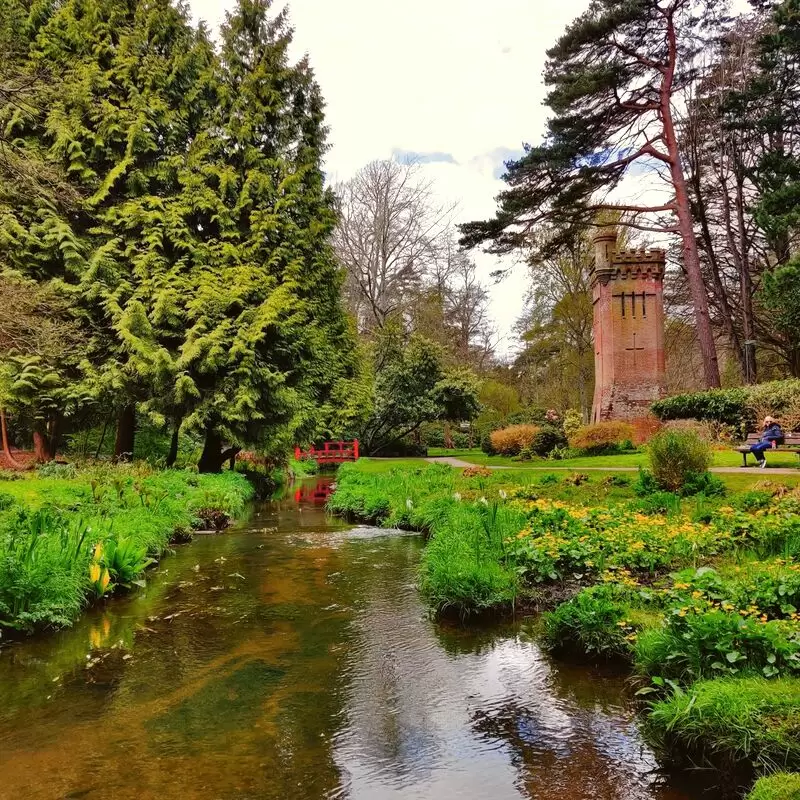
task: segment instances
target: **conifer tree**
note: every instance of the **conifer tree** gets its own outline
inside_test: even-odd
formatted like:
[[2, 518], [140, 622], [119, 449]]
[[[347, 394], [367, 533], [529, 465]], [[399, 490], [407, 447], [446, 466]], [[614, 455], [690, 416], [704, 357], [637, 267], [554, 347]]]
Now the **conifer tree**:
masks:
[[[126, 219], [138, 218], [138, 240], [151, 242], [138, 257], [156, 275], [152, 292], [142, 292], [129, 307], [120, 332], [137, 358], [156, 374], [160, 390], [147, 406], [203, 433], [206, 440], [200, 469], [214, 471], [243, 445], [280, 450], [297, 441], [306, 441], [334, 426], [342, 428], [361, 413], [368, 396], [354, 344], [354, 333], [340, 302], [341, 273], [327, 239], [335, 222], [332, 199], [324, 187], [321, 162], [325, 139], [322, 99], [306, 61], [292, 65], [287, 54], [292, 35], [284, 14], [270, 16], [269, 2], [241, 2], [223, 26], [221, 53], [200, 101], [210, 113], [190, 143], [187, 157], [177, 174], [175, 191], [156, 212], [126, 213]], [[161, 254], [168, 251], [177, 256], [172, 263]]]

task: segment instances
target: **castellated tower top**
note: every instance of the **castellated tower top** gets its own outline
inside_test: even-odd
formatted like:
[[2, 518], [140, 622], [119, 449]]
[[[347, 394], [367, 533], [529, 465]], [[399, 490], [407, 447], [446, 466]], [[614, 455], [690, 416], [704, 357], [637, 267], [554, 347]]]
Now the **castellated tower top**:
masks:
[[663, 396], [665, 383], [663, 283], [667, 253], [660, 249], [619, 249], [617, 231], [614, 227], [602, 227], [594, 235], [595, 257], [591, 278], [594, 313], [594, 336], [596, 375], [593, 420], [632, 419], [646, 415], [652, 402]]
[[663, 279], [666, 261], [666, 251], [662, 249], [618, 249], [618, 233], [615, 227], [599, 228], [593, 239], [595, 250], [595, 263], [592, 272], [592, 285], [599, 283], [606, 285], [608, 281], [648, 275], [657, 279]]

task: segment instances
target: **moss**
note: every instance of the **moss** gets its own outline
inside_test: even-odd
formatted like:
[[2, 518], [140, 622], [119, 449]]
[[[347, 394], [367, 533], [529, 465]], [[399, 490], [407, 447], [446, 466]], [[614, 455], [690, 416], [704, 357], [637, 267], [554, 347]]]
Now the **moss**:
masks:
[[763, 769], [778, 767], [792, 769], [800, 767], [800, 679], [727, 678], [699, 682], [685, 692], [678, 692], [669, 699], [655, 704], [645, 726], [649, 736], [660, 749], [677, 761], [693, 758], [703, 758], [720, 767], [749, 762]]
[[800, 773], [778, 773], [767, 777], [761, 778], [756, 784], [746, 800], [800, 800]]

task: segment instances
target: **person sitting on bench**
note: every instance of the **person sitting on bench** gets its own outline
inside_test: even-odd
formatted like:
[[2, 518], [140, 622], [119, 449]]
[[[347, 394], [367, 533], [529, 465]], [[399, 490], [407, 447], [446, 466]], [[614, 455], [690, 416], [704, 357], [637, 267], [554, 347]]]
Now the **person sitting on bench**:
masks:
[[780, 426], [774, 418], [769, 416], [764, 419], [764, 428], [761, 440], [751, 446], [750, 451], [756, 458], [758, 465], [762, 469], [766, 467], [766, 460], [765, 451], [773, 448], [784, 442], [784, 434]]

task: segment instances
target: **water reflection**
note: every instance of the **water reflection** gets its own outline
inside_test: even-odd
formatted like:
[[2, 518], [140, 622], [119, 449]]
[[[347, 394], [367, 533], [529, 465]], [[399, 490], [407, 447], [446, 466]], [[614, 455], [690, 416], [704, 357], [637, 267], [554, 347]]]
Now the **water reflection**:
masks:
[[158, 798], [162, 800], [309, 798], [557, 798], [565, 800], [695, 800], [699, 794], [671, 792], [658, 784], [653, 757], [641, 744], [619, 680], [556, 666], [513, 627], [465, 628], [433, 624], [417, 595], [415, 583], [422, 543], [419, 537], [347, 526], [326, 517], [319, 500], [330, 481], [324, 478], [257, 509], [245, 526], [218, 537], [200, 537], [165, 560], [144, 591], [91, 611], [74, 629], [0, 650], [0, 798]]

